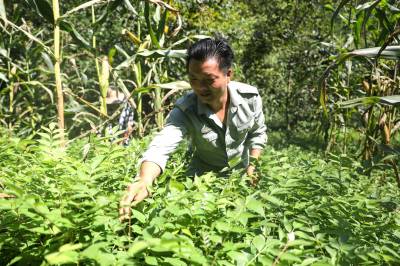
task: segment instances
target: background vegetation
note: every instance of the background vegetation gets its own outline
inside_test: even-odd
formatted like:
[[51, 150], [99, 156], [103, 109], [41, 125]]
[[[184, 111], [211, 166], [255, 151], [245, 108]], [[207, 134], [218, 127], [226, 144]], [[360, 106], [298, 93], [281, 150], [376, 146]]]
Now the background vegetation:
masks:
[[[395, 264], [399, 262], [399, 215], [398, 188], [400, 184], [400, 114], [399, 62], [400, 4], [395, 0], [236, 1], [178, 0], [94, 0], [90, 1], [32, 0], [11, 1], [0, 0], [0, 141], [1, 145], [0, 192], [0, 235], [1, 264], [51, 263], [120, 264], [136, 263], [181, 265], [194, 263], [227, 265], [266, 264]], [[240, 173], [233, 174], [226, 185], [211, 175], [192, 181], [185, 179], [182, 169], [186, 158], [178, 155], [170, 164], [170, 170], [161, 178], [152, 198], [137, 209], [137, 218], [126, 228], [118, 223], [110, 207], [115, 209], [121, 191], [134, 173], [136, 156], [143, 151], [147, 140], [144, 136], [161, 127], [175, 100], [189, 88], [185, 71], [185, 49], [196, 39], [220, 34], [229, 40], [235, 51], [235, 79], [257, 86], [262, 94], [269, 131], [270, 146], [260, 166], [261, 183], [257, 191], [244, 185]], [[118, 125], [127, 106], [132, 112], [122, 127]], [[129, 136], [132, 140], [127, 149], [117, 145]], [[201, 211], [193, 214], [188, 206], [198, 206]], [[210, 199], [228, 200], [231, 205]], [[188, 218], [197, 221], [189, 225]], [[179, 205], [181, 198], [187, 205]]]

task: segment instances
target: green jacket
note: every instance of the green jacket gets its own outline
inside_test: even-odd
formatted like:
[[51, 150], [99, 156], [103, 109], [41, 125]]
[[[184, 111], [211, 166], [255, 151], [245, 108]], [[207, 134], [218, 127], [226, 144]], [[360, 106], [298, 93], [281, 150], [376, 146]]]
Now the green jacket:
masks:
[[163, 171], [170, 154], [175, 150], [178, 145], [185, 137], [189, 137], [193, 148], [193, 156], [190, 167], [191, 174], [201, 174], [208, 171], [217, 171], [227, 168], [235, 168], [246, 167], [249, 163], [249, 150], [254, 148], [263, 149], [267, 139], [265, 122], [262, 105], [262, 101], [257, 88], [240, 82], [231, 81], [228, 85], [228, 90], [230, 101], [226, 126], [222, 123], [209, 107], [198, 100], [196, 95], [192, 92], [178, 99], [173, 110], [169, 114], [165, 126], [154, 138], [140, 161], [151, 161], [159, 165]]

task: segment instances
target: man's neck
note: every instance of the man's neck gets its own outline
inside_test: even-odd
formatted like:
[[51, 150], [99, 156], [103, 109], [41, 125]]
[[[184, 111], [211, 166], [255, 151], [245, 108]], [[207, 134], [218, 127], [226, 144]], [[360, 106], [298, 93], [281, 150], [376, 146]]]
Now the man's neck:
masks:
[[209, 107], [216, 113], [220, 112], [222, 110], [226, 110], [229, 104], [229, 96], [228, 91], [227, 91], [224, 96], [209, 104]]

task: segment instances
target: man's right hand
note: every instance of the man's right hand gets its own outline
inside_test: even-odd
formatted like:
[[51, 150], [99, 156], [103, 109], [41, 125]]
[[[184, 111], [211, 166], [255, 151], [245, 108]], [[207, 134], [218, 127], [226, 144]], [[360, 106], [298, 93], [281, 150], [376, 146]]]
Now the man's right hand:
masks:
[[119, 216], [119, 220], [122, 222], [129, 219], [131, 214], [131, 205], [135, 206], [137, 204], [150, 195], [147, 189], [147, 184], [141, 180], [138, 180], [138, 181], [129, 185], [125, 194], [125, 195], [120, 202]]
[[161, 173], [161, 168], [156, 163], [149, 161], [144, 161], [141, 165], [140, 170], [140, 174], [135, 178], [136, 182], [133, 183], [128, 186], [126, 194], [120, 202], [119, 218], [121, 222], [130, 218], [131, 212], [131, 205], [135, 206], [138, 203], [150, 195], [147, 186], [151, 186], [156, 177], [158, 177]]

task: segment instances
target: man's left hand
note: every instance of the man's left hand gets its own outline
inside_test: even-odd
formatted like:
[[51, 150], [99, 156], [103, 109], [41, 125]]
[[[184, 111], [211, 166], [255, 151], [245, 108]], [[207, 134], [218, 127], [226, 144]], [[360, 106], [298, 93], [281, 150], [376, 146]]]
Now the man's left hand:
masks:
[[258, 177], [256, 173], [255, 172], [255, 166], [251, 165], [249, 165], [246, 170], [247, 174], [250, 178], [250, 183], [252, 186], [256, 186], [259, 180], [258, 181]]

